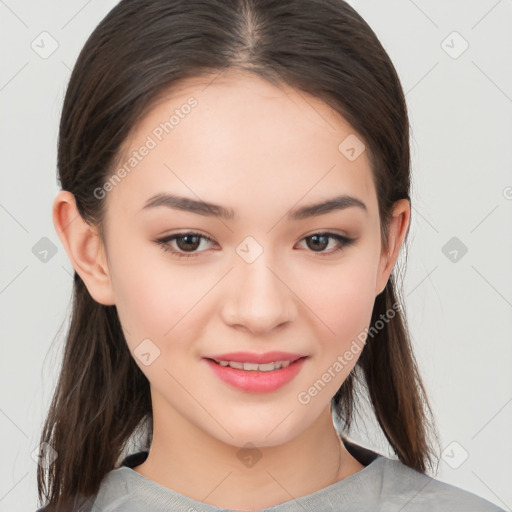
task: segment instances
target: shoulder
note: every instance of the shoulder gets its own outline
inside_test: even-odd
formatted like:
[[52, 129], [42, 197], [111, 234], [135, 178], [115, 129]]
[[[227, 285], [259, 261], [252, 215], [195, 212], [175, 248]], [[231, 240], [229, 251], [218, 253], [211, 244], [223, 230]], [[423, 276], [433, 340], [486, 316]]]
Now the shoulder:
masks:
[[[125, 473], [127, 469], [122, 467], [110, 471], [104, 478], [97, 493], [93, 506], [93, 510], [100, 510], [103, 512], [108, 512], [122, 509], [117, 507], [119, 507], [128, 505], [131, 500], [131, 490], [128, 485]], [[126, 511], [131, 510], [130, 508], [125, 508]]]
[[[116, 512], [120, 511], [127, 512], [143, 510], [143, 508], [133, 508], [133, 505], [140, 505], [133, 502], [127, 483], [125, 476], [122, 469], [114, 469], [105, 475], [102, 481], [99, 489], [89, 510], [91, 511], [112, 512]], [[45, 507], [36, 510], [36, 512], [48, 512]]]
[[[134, 510], [143, 510], [143, 508], [133, 508], [132, 490], [129, 487], [125, 472], [129, 468], [118, 468], [112, 470], [105, 475], [95, 496], [93, 496], [93, 502], [91, 506], [88, 510], [91, 512], [95, 511], [108, 512], [118, 512], [116, 511], [130, 512]], [[48, 512], [46, 508], [44, 507], [36, 510], [35, 512]]]
[[444, 510], [452, 512], [495, 512], [504, 511], [500, 507], [466, 490], [441, 481], [419, 472], [395, 460], [382, 456], [380, 478], [377, 484], [380, 488], [379, 494], [383, 501], [397, 501], [396, 505], [401, 505], [403, 512], [418, 512], [429, 511], [433, 509], [440, 511]]

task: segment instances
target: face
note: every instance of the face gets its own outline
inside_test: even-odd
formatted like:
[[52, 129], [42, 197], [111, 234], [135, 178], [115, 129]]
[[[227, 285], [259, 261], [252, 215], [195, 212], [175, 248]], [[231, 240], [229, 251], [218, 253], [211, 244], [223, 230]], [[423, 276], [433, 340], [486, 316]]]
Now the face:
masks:
[[[381, 243], [377, 199], [367, 152], [351, 158], [338, 146], [349, 136], [357, 136], [351, 126], [322, 101], [288, 87], [278, 88], [255, 76], [232, 72], [214, 79], [189, 81], [165, 97], [144, 117], [125, 144], [119, 167], [121, 180], [103, 186], [107, 200], [106, 243], [109, 276], [118, 312], [132, 356], [151, 384], [155, 418], [180, 418], [182, 422], [226, 443], [241, 447], [249, 441], [258, 446], [274, 446], [301, 433], [318, 418], [356, 363], [360, 351], [352, 350], [352, 359], [343, 358], [369, 325], [374, 301], [387, 282], [380, 265]], [[285, 368], [268, 373], [256, 370], [237, 370], [208, 360], [228, 353], [245, 352], [245, 360], [274, 351], [287, 353], [268, 357], [271, 361], [301, 358]], [[354, 197], [331, 208], [304, 209], [342, 196]], [[183, 200], [153, 201], [154, 196], [167, 194]], [[199, 207], [196, 202], [212, 203], [220, 208]]]

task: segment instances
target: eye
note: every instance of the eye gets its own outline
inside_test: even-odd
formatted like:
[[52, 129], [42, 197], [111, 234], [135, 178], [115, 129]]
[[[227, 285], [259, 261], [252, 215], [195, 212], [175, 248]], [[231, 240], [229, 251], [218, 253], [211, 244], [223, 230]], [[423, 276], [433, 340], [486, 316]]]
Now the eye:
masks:
[[[182, 232], [159, 239], [154, 240], [163, 250], [181, 258], [187, 258], [196, 257], [198, 253], [203, 252], [197, 250], [201, 245], [201, 241], [213, 242], [212, 239], [197, 232]], [[320, 232], [305, 237], [300, 241], [306, 241], [306, 245], [312, 250], [311, 252], [317, 253], [321, 256], [328, 256], [338, 252], [354, 243], [356, 239], [347, 237], [329, 232]], [[326, 252], [325, 250], [329, 245], [330, 240], [334, 240], [337, 245], [334, 249]], [[171, 242], [175, 243], [177, 248], [174, 248]]]
[[[197, 256], [196, 251], [201, 244], [201, 240], [205, 240], [212, 243], [212, 239], [206, 236], [196, 232], [186, 232], [182, 233], [179, 233], [160, 239], [154, 241], [161, 246], [164, 251], [169, 252], [178, 257], [189, 258]], [[177, 250], [171, 245], [171, 242], [176, 242]]]
[[[351, 245], [357, 240], [355, 239], [329, 232], [320, 232], [308, 236], [302, 239], [305, 241], [308, 248], [312, 248], [312, 252], [319, 253], [320, 256], [328, 256], [338, 252]], [[329, 240], [335, 240], [337, 244], [333, 250], [326, 252], [324, 249], [329, 246]]]

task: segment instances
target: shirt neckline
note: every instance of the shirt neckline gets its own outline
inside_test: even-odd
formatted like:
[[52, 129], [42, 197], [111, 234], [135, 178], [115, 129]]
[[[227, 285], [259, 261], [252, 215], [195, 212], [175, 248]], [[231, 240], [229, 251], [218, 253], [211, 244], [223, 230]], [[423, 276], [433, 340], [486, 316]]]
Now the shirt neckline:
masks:
[[[314, 502], [322, 498], [357, 485], [361, 481], [369, 481], [371, 474], [378, 470], [381, 465], [388, 460], [385, 456], [355, 443], [342, 435], [340, 438], [351, 455], [362, 464], [364, 468], [334, 483], [305, 495], [282, 502], [278, 504], [253, 511], [253, 512], [268, 511], [284, 512], [290, 510], [296, 503], [303, 503]], [[233, 512], [241, 512], [236, 509], [228, 509], [209, 504], [186, 495], [164, 486], [140, 474], [133, 469], [144, 461], [148, 455], [149, 451], [140, 451], [125, 458], [121, 466], [116, 470], [134, 480], [137, 485], [141, 484], [165, 499], [178, 500], [198, 510]]]

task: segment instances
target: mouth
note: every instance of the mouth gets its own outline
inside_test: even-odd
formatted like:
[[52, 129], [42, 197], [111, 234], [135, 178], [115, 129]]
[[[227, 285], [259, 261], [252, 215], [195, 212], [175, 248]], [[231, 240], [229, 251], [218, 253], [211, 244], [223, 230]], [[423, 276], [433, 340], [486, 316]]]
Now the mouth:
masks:
[[270, 372], [284, 368], [286, 368], [291, 364], [298, 360], [307, 357], [303, 355], [303, 357], [291, 360], [284, 360], [274, 361], [267, 363], [261, 363], [245, 362], [225, 360], [220, 360], [218, 361], [214, 359], [206, 358], [207, 360], [211, 361], [219, 366], [228, 367], [239, 370], [249, 371]]
[[210, 359], [217, 363], [227, 366], [227, 363], [260, 364], [260, 365], [272, 363], [291, 363], [303, 357], [307, 357], [303, 354], [278, 351], [270, 351], [263, 353], [239, 352], [235, 352], [211, 355], [205, 357], [206, 359]]
[[277, 390], [292, 380], [300, 371], [308, 357], [301, 354], [275, 353], [257, 354], [239, 353], [205, 357], [203, 359], [213, 372], [220, 380], [234, 388], [249, 393], [265, 393]]

